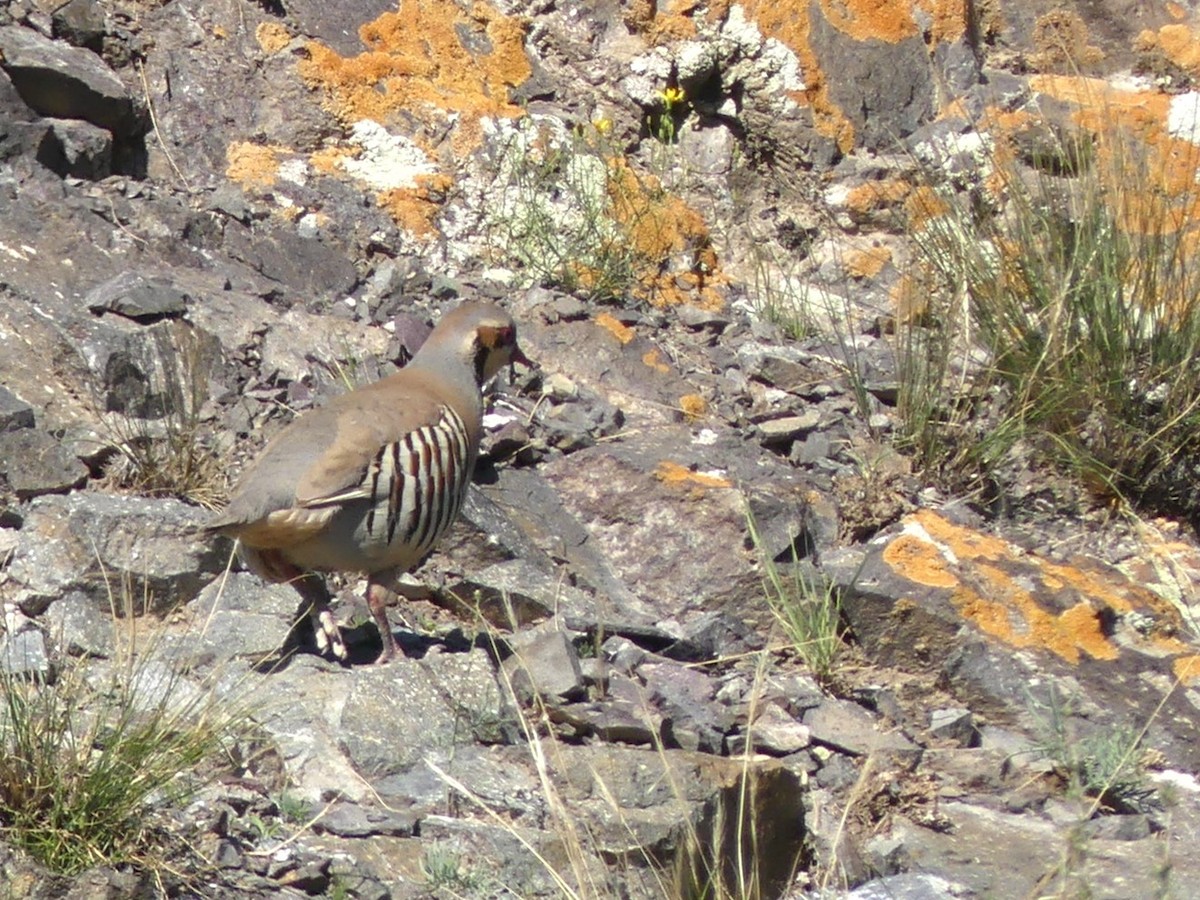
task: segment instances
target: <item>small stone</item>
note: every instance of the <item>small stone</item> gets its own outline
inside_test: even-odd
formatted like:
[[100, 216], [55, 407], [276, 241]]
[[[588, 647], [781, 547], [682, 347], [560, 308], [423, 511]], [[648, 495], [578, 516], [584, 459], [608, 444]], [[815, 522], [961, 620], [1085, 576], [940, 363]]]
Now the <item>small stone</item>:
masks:
[[13, 431], [26, 428], [32, 428], [35, 423], [35, 417], [33, 409], [30, 405], [3, 386], [0, 386], [0, 431]]
[[71, 591], [53, 602], [45, 613], [50, 635], [57, 645], [72, 654], [106, 658], [112, 655], [114, 648], [113, 622], [111, 616], [103, 612], [96, 602], [80, 591]]
[[802, 440], [798, 440], [793, 444], [790, 459], [799, 465], [809, 465], [829, 459], [832, 452], [832, 443], [828, 434], [824, 432], [814, 432], [809, 434]]
[[228, 839], [222, 839], [218, 841], [213, 861], [218, 868], [234, 869], [242, 866], [243, 856], [235, 841]]
[[568, 295], [561, 295], [554, 298], [549, 305], [549, 310], [558, 320], [569, 321], [586, 318], [588, 314], [587, 307], [578, 298]]
[[0, 431], [0, 474], [6, 478], [9, 486], [22, 501], [49, 494], [61, 494], [81, 485], [87, 480], [88, 470], [79, 459], [58, 441], [43, 431], [29, 428], [22, 428], [15, 431]]
[[974, 723], [973, 716], [969, 710], [960, 708], [949, 708], [931, 711], [929, 732], [936, 737], [953, 741], [963, 747], [974, 747], [979, 745], [980, 735]]
[[543, 393], [554, 400], [563, 401], [575, 399], [579, 394], [579, 389], [577, 384], [564, 374], [555, 372], [543, 381]]
[[676, 308], [676, 313], [680, 321], [686, 326], [695, 330], [707, 330], [720, 333], [730, 324], [730, 320], [727, 316], [701, 308], [691, 304], [684, 304]]
[[566, 635], [560, 631], [518, 633], [509, 641], [514, 654], [503, 662], [502, 669], [511, 680], [515, 694], [525, 700], [531, 700], [535, 694], [553, 701], [570, 700], [584, 696], [584, 683], [577, 650]]
[[775, 756], [786, 756], [808, 747], [811, 742], [811, 734], [809, 729], [775, 704], [769, 704], [763, 709], [748, 731], [748, 737], [752, 740], [754, 749]]
[[323, 811], [313, 825], [314, 830], [351, 838], [362, 838], [374, 835], [384, 835], [398, 837], [412, 837], [419, 817], [413, 810], [391, 810], [375, 807], [369, 807], [347, 802], [338, 802]]
[[861, 707], [851, 702], [837, 699], [828, 699], [820, 705], [805, 712], [803, 722], [809, 727], [813, 741], [856, 756], [864, 756], [874, 752], [883, 751], [905, 755], [919, 754], [919, 749], [900, 732], [882, 732], [873, 716]]
[[113, 141], [112, 135], [108, 130], [81, 120], [52, 120], [52, 132], [58, 144], [58, 158], [46, 161], [47, 166], [62, 175], [91, 180], [99, 180], [111, 174]]
[[903, 871], [908, 867], [909, 855], [905, 842], [900, 838], [893, 835], [877, 835], [869, 840], [864, 847], [866, 859], [872, 870], [881, 875], [893, 875]]
[[1104, 815], [1089, 820], [1083, 826], [1086, 837], [1092, 839], [1102, 839], [1118, 841], [1138, 841], [1148, 837], [1152, 832], [1150, 821], [1146, 815], [1140, 813], [1124, 815]]
[[791, 442], [817, 427], [820, 423], [821, 413], [816, 410], [809, 410], [798, 416], [790, 416], [769, 420], [759, 423], [757, 427], [761, 438], [764, 444], [777, 444]]
[[649, 655], [646, 650], [627, 638], [614, 636], [605, 640], [601, 646], [604, 657], [612, 668], [625, 674], [632, 674], [644, 661]]
[[52, 670], [44, 634], [36, 628], [28, 628], [14, 634], [7, 635], [0, 644], [0, 670], [9, 675], [49, 680]]
[[186, 313], [190, 298], [187, 293], [160, 279], [149, 278], [132, 271], [125, 271], [93, 288], [84, 299], [89, 310], [95, 313], [112, 312], [137, 321], [154, 320], [166, 317], [177, 317]]

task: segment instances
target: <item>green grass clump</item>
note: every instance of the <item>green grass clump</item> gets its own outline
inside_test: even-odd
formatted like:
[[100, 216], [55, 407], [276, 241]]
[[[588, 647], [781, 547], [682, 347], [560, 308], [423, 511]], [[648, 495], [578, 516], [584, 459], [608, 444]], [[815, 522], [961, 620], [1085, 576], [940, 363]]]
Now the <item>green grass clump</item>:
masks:
[[795, 557], [786, 571], [764, 550], [760, 533], [752, 516], [747, 512], [747, 523], [751, 539], [759, 556], [765, 599], [793, 649], [819, 683], [827, 684], [834, 674], [838, 659], [843, 649], [840, 601], [835, 587], [815, 573], [805, 572]]
[[901, 405], [907, 441], [928, 468], [971, 476], [992, 472], [1020, 445], [1037, 460], [1072, 474], [1103, 495], [1132, 499], [1156, 510], [1200, 514], [1200, 492], [1193, 485], [1200, 462], [1200, 373], [1193, 364], [1200, 347], [1200, 271], [1195, 262], [1196, 229], [1178, 210], [1196, 205], [1196, 184], [1172, 194], [1137, 139], [1115, 129], [1106, 135], [1070, 139], [1084, 146], [1062, 154], [1075, 162], [1066, 176], [1053, 166], [1025, 167], [997, 155], [989, 190], [941, 191], [911, 233], [918, 251], [914, 279], [929, 303], [901, 325]]
[[[21, 848], [53, 872], [71, 875], [93, 866], [132, 863], [152, 869], [155, 865], [154, 810], [164, 804], [180, 804], [201, 785], [197, 769], [216, 758], [236, 729], [237, 718], [219, 707], [211, 693], [184, 682], [182, 675], [162, 665], [140, 662], [131, 657], [126, 663], [98, 664], [94, 661], [69, 661], [56, 679], [41, 680], [0, 670], [0, 839]], [[89, 668], [108, 673], [97, 679], [88, 677]]]
[[1142, 745], [1145, 729], [1139, 730], [1123, 726], [1099, 729], [1085, 735], [1077, 734], [1070, 721], [1071, 704], [1052, 687], [1047, 703], [1029, 701], [1036, 724], [1037, 751], [1054, 765], [1055, 770], [1065, 781], [1070, 796], [1093, 798], [1096, 806], [1123, 813], [1144, 812], [1153, 802], [1155, 791], [1148, 781]]

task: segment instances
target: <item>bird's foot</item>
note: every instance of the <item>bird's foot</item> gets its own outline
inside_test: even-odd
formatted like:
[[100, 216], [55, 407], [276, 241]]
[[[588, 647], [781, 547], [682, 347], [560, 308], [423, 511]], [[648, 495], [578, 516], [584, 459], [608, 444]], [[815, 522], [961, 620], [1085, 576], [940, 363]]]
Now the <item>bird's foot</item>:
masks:
[[331, 610], [327, 608], [315, 612], [313, 619], [315, 638], [318, 650], [323, 655], [329, 652], [338, 662], [347, 660], [348, 652], [340, 628]]
[[386, 642], [384, 648], [374, 662], [373, 665], [383, 665], [389, 663], [396, 655], [396, 648], [393, 642], [389, 647]]

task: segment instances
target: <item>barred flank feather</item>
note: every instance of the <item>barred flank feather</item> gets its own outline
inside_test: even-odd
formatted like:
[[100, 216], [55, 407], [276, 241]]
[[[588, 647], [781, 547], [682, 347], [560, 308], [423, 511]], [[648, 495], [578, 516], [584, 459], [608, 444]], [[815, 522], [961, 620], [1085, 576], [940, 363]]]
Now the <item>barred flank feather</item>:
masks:
[[421, 556], [431, 549], [459, 513], [469, 481], [469, 441], [466, 427], [460, 416], [448, 407], [444, 407], [437, 423], [408, 432], [401, 440], [382, 446], [371, 463], [366, 477], [370, 485], [370, 508], [366, 521], [367, 534], [375, 538], [381, 526], [389, 546], [397, 541], [417, 548]]

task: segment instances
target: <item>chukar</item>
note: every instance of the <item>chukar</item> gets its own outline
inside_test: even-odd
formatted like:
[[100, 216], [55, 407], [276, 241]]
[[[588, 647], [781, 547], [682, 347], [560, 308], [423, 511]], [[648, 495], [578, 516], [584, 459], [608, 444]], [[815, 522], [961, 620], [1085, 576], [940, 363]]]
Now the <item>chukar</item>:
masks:
[[458, 513], [469, 486], [479, 444], [483, 406], [480, 386], [511, 361], [527, 362], [517, 345], [515, 325], [509, 315], [492, 303], [465, 303], [443, 317], [407, 367], [375, 383], [360, 387], [298, 417], [270, 442], [241, 478], [224, 513], [206, 529], [238, 539], [247, 566], [266, 579], [295, 584], [312, 617], [319, 649], [344, 660], [347, 648], [329, 607], [329, 593], [320, 572], [335, 571], [364, 572], [368, 577], [367, 602], [384, 644], [378, 663], [390, 660], [397, 651], [385, 606], [396, 598], [395, 582], [430, 551]]

